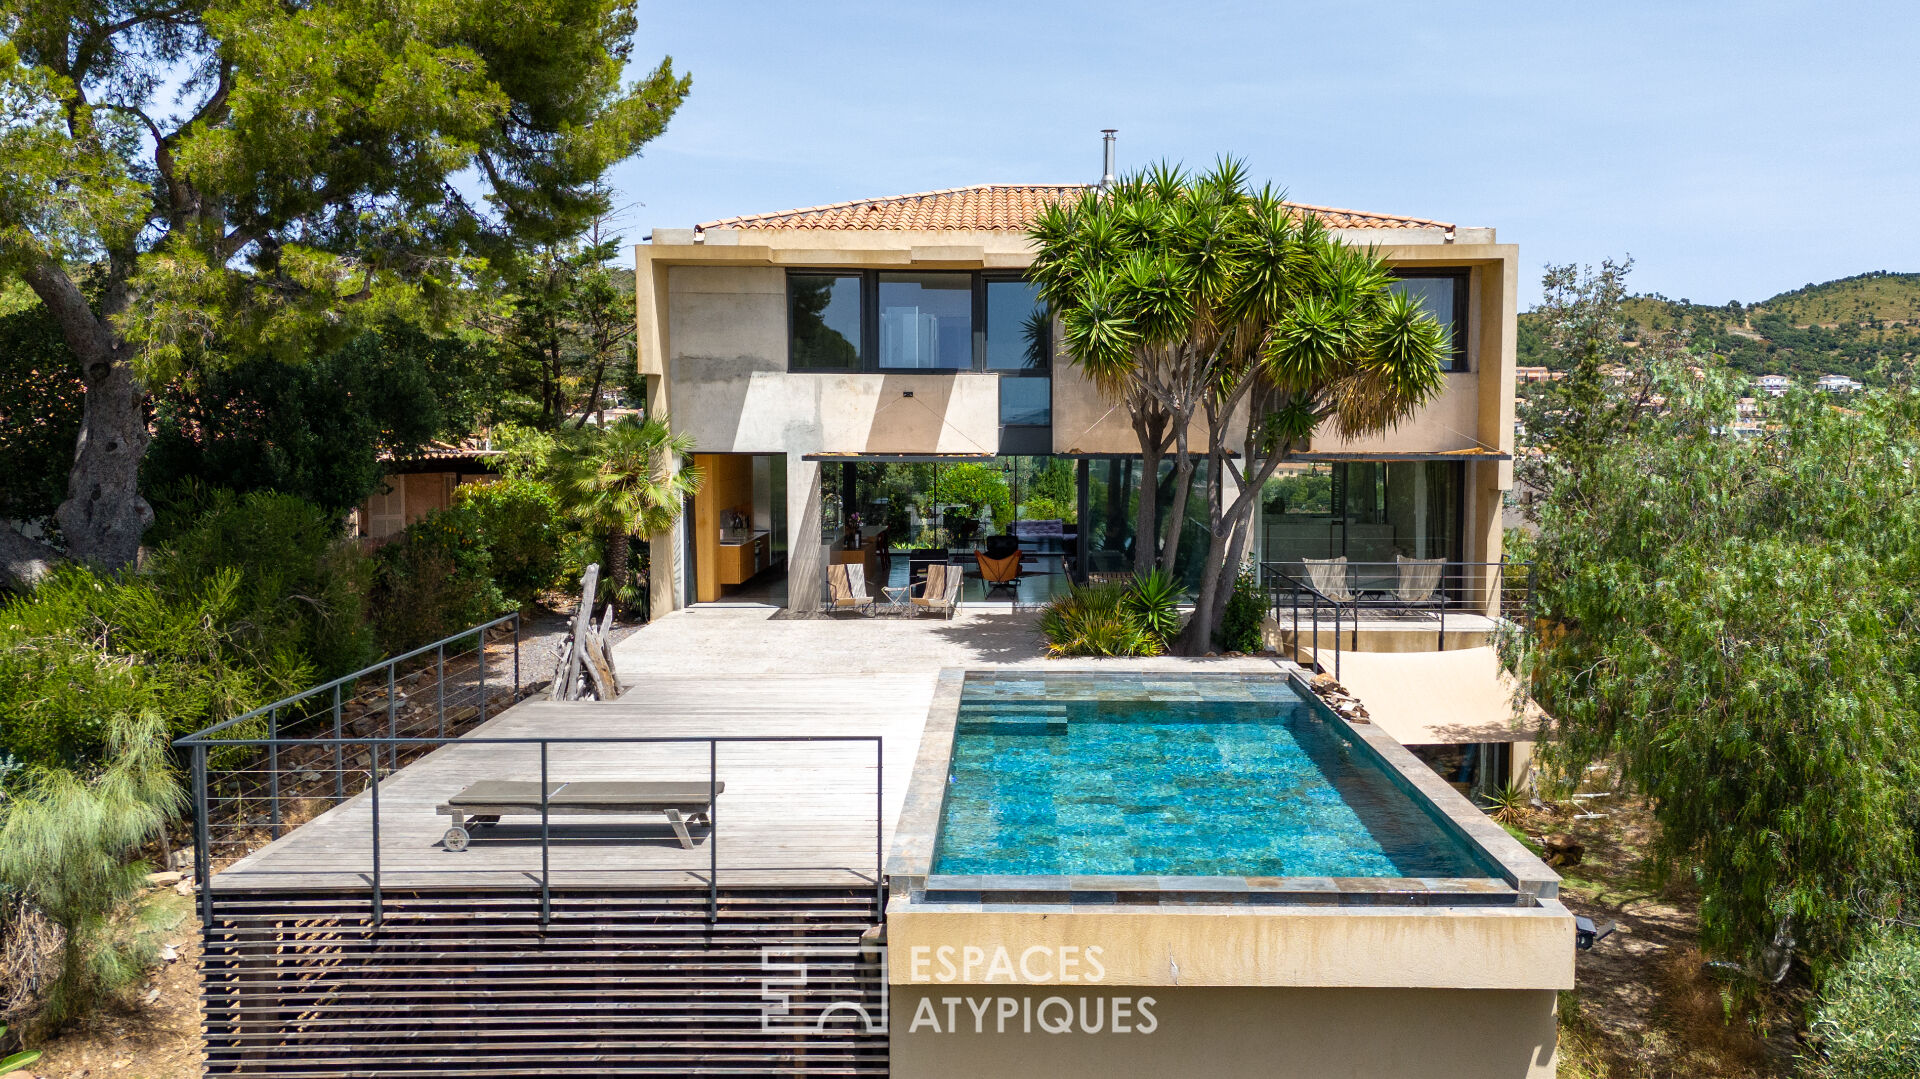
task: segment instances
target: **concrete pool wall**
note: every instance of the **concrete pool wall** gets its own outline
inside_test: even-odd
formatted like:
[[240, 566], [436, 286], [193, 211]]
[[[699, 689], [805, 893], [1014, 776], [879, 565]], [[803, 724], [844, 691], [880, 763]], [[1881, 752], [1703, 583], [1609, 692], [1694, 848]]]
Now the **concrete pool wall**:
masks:
[[[1340, 719], [1301, 683], [1302, 696], [1380, 760], [1405, 791], [1499, 866], [1501, 877], [1477, 881], [1406, 878], [946, 877], [931, 873], [965, 671], [947, 670], [940, 676], [892, 850], [887, 928], [893, 1070], [899, 1076], [992, 1075], [1300, 1075], [1543, 1077], [1553, 1075], [1555, 994], [1573, 986], [1574, 920], [1556, 898], [1558, 876], [1381, 730]], [[1077, 1009], [1122, 1006], [1133, 1014], [1147, 998], [1152, 1030], [1088, 1030]], [[1056, 1034], [1047, 1031], [1070, 1005], [1076, 1021]]]

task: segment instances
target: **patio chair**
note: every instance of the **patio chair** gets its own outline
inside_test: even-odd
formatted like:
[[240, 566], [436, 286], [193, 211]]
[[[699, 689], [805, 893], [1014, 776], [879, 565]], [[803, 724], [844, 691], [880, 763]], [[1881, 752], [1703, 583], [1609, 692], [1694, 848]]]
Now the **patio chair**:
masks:
[[854, 610], [872, 614], [875, 609], [875, 599], [867, 588], [864, 576], [864, 567], [859, 564], [837, 564], [829, 567], [828, 580], [830, 610]]
[[1325, 559], [1301, 558], [1301, 562], [1306, 569], [1311, 587], [1327, 599], [1336, 603], [1351, 604], [1358, 598], [1348, 585], [1348, 568], [1346, 556]]
[[964, 580], [963, 567], [947, 564], [935, 564], [928, 567], [925, 579], [909, 591], [908, 598], [911, 611], [916, 615], [923, 611], [932, 611], [950, 617], [956, 610], [959, 593]]
[[1445, 563], [1445, 559], [1415, 559], [1396, 554], [1398, 576], [1394, 592], [1395, 599], [1410, 604], [1427, 603], [1435, 598]]
[[995, 589], [1010, 589], [1017, 599], [1021, 571], [1022, 555], [1017, 548], [1004, 557], [994, 557], [983, 551], [976, 551], [975, 556], [989, 596]]

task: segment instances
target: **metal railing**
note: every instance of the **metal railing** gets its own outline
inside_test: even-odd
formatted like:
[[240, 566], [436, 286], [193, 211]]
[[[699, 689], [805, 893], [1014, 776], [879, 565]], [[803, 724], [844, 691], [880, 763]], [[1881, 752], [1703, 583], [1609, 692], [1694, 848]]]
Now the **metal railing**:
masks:
[[[550, 919], [552, 887], [552, 844], [549, 759], [552, 746], [675, 745], [704, 745], [708, 748], [707, 881], [709, 922], [718, 919], [719, 845], [720, 745], [800, 743], [872, 743], [875, 751], [873, 884], [877, 909], [884, 909], [884, 741], [877, 735], [531, 737], [506, 737], [293, 739], [207, 738], [195, 733], [174, 743], [191, 750], [196, 831], [196, 874], [204, 924], [213, 925], [211, 853], [214, 843], [208, 821], [207, 754], [211, 749], [252, 747], [270, 749], [291, 744], [331, 747], [337, 756], [349, 750], [366, 756], [368, 781], [365, 790], [369, 805], [370, 902], [371, 924], [383, 924], [383, 876], [381, 842], [381, 779], [380, 761], [383, 747], [389, 755], [401, 747], [434, 748], [449, 745], [537, 746], [539, 751], [540, 829], [538, 887], [540, 898], [540, 923], [544, 928]], [[833, 867], [748, 865], [728, 868], [745, 871], [814, 870]]]
[[[542, 926], [548, 924], [553, 883], [549, 764], [553, 748], [601, 745], [706, 746], [709, 792], [707, 892], [710, 921], [718, 918], [719, 828], [720, 746], [750, 743], [874, 743], [874, 884], [877, 903], [884, 907], [884, 752], [880, 735], [487, 737], [465, 734], [543, 683], [522, 681], [518, 616], [507, 616], [309, 689], [173, 741], [190, 759], [190, 789], [195, 825], [194, 877], [204, 925], [214, 924], [212, 879], [217, 864], [253, 853], [329, 809], [363, 797], [366, 803], [371, 924], [381, 926], [387, 873], [382, 864], [382, 784], [413, 761], [442, 746], [537, 746], [541, 786], [538, 884]], [[511, 656], [487, 657], [487, 637], [511, 626]], [[827, 866], [727, 867], [763, 870], [818, 870]]]
[[1524, 611], [1530, 564], [1515, 562], [1444, 562], [1435, 567], [1416, 567], [1397, 562], [1346, 562], [1337, 580], [1316, 581], [1299, 560], [1260, 563], [1262, 582], [1268, 593], [1272, 616], [1277, 620], [1291, 619], [1294, 649], [1302, 643], [1300, 622], [1303, 611], [1309, 620], [1313, 654], [1318, 665], [1322, 611], [1332, 611], [1334, 676], [1339, 679], [1344, 636], [1351, 631], [1354, 650], [1358, 651], [1360, 612], [1369, 611], [1430, 617], [1436, 622], [1436, 647], [1445, 650], [1447, 612], [1512, 618]]

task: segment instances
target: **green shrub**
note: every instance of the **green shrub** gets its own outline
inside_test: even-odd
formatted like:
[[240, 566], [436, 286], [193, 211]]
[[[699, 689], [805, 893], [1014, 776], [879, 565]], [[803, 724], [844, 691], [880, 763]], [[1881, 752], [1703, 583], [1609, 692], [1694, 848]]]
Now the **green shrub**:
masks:
[[1144, 577], [1136, 577], [1127, 593], [1125, 603], [1127, 610], [1134, 615], [1140, 626], [1155, 637], [1164, 645], [1178, 634], [1181, 622], [1179, 604], [1184, 595], [1182, 585], [1168, 572], [1156, 567]]
[[292, 647], [267, 647], [241, 616], [241, 573], [231, 568], [214, 569], [202, 581], [179, 581], [163, 592], [144, 576], [100, 577], [84, 567], [66, 566], [41, 581], [32, 592], [0, 606], [0, 750], [26, 766], [88, 768], [106, 764], [108, 739], [114, 718], [151, 713], [166, 717], [174, 733], [186, 733], [269, 702], [311, 681], [312, 666]]
[[372, 566], [366, 557], [341, 535], [339, 518], [295, 496], [259, 491], [237, 498], [230, 492], [213, 489], [195, 497], [201, 511], [171, 537], [145, 566], [142, 575], [163, 597], [188, 597], [219, 570], [231, 569], [239, 576], [229, 619], [233, 632], [262, 654], [292, 653], [309, 662], [317, 679], [325, 679], [360, 668], [373, 660], [374, 643], [366, 611]]
[[1154, 656], [1164, 652], [1163, 642], [1143, 625], [1129, 603], [1130, 589], [1127, 585], [1111, 583], [1076, 587], [1050, 603], [1043, 612], [1039, 623], [1051, 654], [1058, 656]]
[[127, 932], [116, 917], [145, 886], [148, 867], [131, 857], [185, 801], [167, 762], [167, 725], [155, 713], [117, 718], [109, 725], [107, 766], [90, 776], [60, 768], [37, 770], [24, 789], [11, 796], [0, 819], [0, 880], [62, 930], [60, 965], [38, 1019], [45, 1027], [55, 1027], [132, 984], [152, 962], [154, 947], [151, 937]]
[[496, 483], [466, 484], [455, 491], [455, 505], [472, 511], [491, 564], [492, 577], [501, 592], [524, 608], [531, 606], [558, 582], [563, 568], [562, 533], [559, 505], [551, 489], [540, 481], [523, 478], [509, 478]]
[[494, 582], [492, 562], [482, 538], [479, 515], [469, 506], [456, 506], [448, 510], [432, 512], [376, 552], [373, 597], [375, 635], [385, 655], [402, 653], [497, 617], [514, 607]]
[[1905, 929], [1885, 929], [1864, 937], [1849, 958], [1826, 974], [1814, 1005], [1809, 1035], [1820, 1056], [1808, 1061], [1807, 1075], [1835, 1079], [1891, 1079], [1920, 1075], [1920, 933]]
[[1216, 643], [1222, 651], [1250, 653], [1261, 651], [1265, 644], [1262, 629], [1268, 610], [1268, 598], [1258, 579], [1257, 571], [1252, 563], [1245, 563], [1236, 579], [1234, 590], [1225, 605]]

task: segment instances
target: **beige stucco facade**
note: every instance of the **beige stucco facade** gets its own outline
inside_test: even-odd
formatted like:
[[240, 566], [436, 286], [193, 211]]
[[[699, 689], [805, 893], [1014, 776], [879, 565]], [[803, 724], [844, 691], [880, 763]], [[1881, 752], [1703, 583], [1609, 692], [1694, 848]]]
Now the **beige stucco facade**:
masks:
[[[1019, 231], [917, 230], [659, 229], [635, 251], [639, 362], [649, 381], [649, 410], [664, 415], [703, 452], [784, 453], [787, 471], [789, 603], [804, 610], [817, 602], [826, 557], [819, 549], [819, 467], [806, 454], [996, 454], [999, 450], [997, 375], [985, 373], [790, 373], [785, 275], [789, 269], [1019, 270], [1031, 262], [1031, 245]], [[1496, 243], [1490, 229], [1395, 229], [1341, 229], [1346, 241], [1373, 246], [1395, 267], [1469, 269], [1468, 371], [1449, 373], [1440, 396], [1405, 424], [1374, 438], [1347, 441], [1325, 432], [1311, 447], [1314, 452], [1399, 453], [1467, 450], [1511, 454], [1518, 249]], [[1139, 450], [1125, 410], [1057, 357], [1052, 372], [1052, 449], [1057, 454], [1131, 454]], [[1500, 507], [1512, 473], [1506, 460], [1468, 462], [1464, 559], [1495, 562], [1500, 556]], [[671, 571], [651, 575], [655, 611], [676, 609], [684, 600], [681, 535], [668, 533], [653, 540], [653, 564]]]

